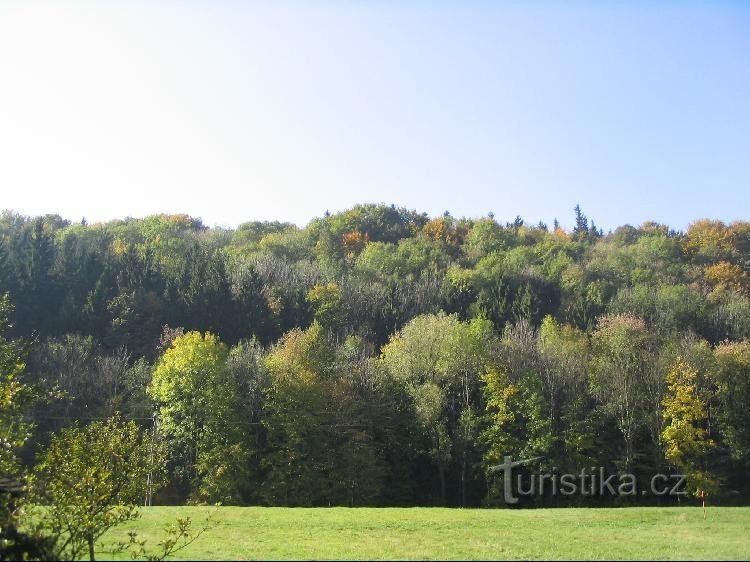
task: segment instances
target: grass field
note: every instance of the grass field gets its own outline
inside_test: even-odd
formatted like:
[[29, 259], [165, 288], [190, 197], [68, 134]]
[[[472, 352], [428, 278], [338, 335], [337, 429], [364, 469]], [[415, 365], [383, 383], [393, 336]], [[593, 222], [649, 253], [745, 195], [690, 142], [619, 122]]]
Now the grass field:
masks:
[[104, 544], [126, 539], [126, 531], [132, 529], [153, 544], [163, 535], [161, 529], [166, 522], [189, 515], [198, 527], [209, 512], [215, 510], [213, 527], [191, 545], [174, 556], [179, 559], [441, 559], [750, 559], [750, 508], [709, 508], [705, 522], [700, 508], [626, 508], [507, 510], [469, 510], [438, 508], [377, 509], [373, 508], [250, 508], [155, 507], [144, 509], [142, 519], [109, 532]]

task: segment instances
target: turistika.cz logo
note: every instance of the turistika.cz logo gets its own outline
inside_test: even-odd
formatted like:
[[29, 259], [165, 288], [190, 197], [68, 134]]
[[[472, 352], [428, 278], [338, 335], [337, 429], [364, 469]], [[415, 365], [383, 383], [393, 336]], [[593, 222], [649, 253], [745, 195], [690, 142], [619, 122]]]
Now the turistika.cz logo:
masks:
[[638, 481], [635, 475], [628, 473], [617, 473], [607, 474], [604, 467], [583, 468], [579, 473], [534, 473], [525, 475], [517, 471], [514, 488], [513, 468], [529, 465], [541, 459], [541, 457], [513, 461], [511, 456], [504, 456], [504, 463], [491, 467], [492, 472], [503, 472], [503, 491], [504, 501], [509, 504], [517, 504], [520, 496], [528, 497], [541, 496], [562, 496], [569, 497], [578, 495], [594, 497], [615, 496], [680, 496], [688, 494], [685, 488], [685, 476], [681, 474], [655, 474], [650, 480], [649, 485], [639, 490]]

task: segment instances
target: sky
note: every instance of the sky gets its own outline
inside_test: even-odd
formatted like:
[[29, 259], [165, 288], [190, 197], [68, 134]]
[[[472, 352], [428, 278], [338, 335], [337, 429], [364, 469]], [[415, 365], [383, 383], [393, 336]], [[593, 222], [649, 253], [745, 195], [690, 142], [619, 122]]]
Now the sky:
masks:
[[57, 213], [68, 219], [93, 222], [158, 213], [188, 213], [211, 225], [233, 226], [249, 220], [283, 220], [305, 225], [311, 218], [363, 203], [391, 203], [435, 215], [478, 217], [492, 212], [502, 222], [520, 215], [528, 222], [572, 224], [575, 203], [604, 230], [654, 219], [681, 230], [698, 217], [750, 220], [750, 2], [576, 1], [285, 1], [67, 1], [0, 0], [0, 207], [30, 215]]

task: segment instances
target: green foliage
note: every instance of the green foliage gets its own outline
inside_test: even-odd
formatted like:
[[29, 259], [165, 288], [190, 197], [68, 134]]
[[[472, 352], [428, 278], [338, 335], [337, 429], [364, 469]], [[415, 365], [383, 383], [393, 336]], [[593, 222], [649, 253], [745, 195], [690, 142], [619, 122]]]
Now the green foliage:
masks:
[[368, 396], [363, 396], [358, 400], [355, 374], [366, 367], [357, 356], [348, 352], [353, 343], [350, 339], [338, 349], [329, 341], [322, 327], [316, 323], [308, 330], [290, 332], [269, 354], [266, 362], [271, 375], [271, 382], [265, 404], [265, 426], [269, 450], [264, 459], [267, 476], [262, 493], [264, 500], [273, 505], [366, 505], [382, 498], [386, 468], [384, 460], [378, 453], [384, 445], [365, 429], [368, 425]]
[[349, 210], [312, 222], [311, 227], [315, 230], [326, 226], [333, 237], [337, 240], [341, 240], [342, 235], [347, 232], [358, 231], [374, 242], [396, 243], [400, 240], [414, 235], [427, 221], [426, 215], [392, 205], [388, 206], [384, 205], [366, 204], [356, 206]]
[[742, 473], [750, 466], [750, 410], [747, 406], [750, 402], [750, 340], [741, 342], [726, 342], [716, 347], [714, 351], [716, 363], [711, 379], [715, 386], [715, 415], [723, 442], [728, 449], [731, 458], [737, 462], [736, 471]]
[[652, 285], [640, 284], [633, 287], [621, 289], [617, 294], [610, 305], [610, 312], [617, 314], [632, 314], [644, 319], [656, 330], [664, 334], [669, 333], [675, 333], [681, 330], [693, 330], [697, 332], [700, 328], [700, 319], [707, 316], [708, 303], [706, 298], [693, 288], [686, 285]]
[[359, 274], [384, 279], [417, 279], [426, 275], [444, 271], [446, 259], [440, 243], [425, 236], [402, 239], [398, 244], [375, 242], [368, 244], [356, 260], [355, 269]]
[[[711, 415], [711, 465], [725, 498], [750, 498], [745, 343], [750, 335], [750, 222], [696, 221], [683, 234], [656, 222], [623, 226], [606, 235], [577, 207], [573, 231], [526, 224], [520, 217], [504, 224], [488, 218], [433, 217], [391, 205], [367, 204], [317, 218], [304, 227], [278, 222], [250, 222], [233, 229], [210, 227], [187, 215], [159, 215], [94, 224], [72, 224], [55, 215], [27, 217], [8, 212], [0, 214], [0, 291], [11, 294], [16, 310], [0, 298], [0, 363], [4, 470], [22, 472], [54, 433], [76, 421], [113, 416], [151, 419], [158, 409], [160, 434], [169, 449], [170, 481], [156, 501], [365, 505], [431, 503], [478, 505], [487, 497], [486, 466], [503, 451], [545, 458], [539, 468], [577, 469], [595, 464], [633, 471], [642, 479], [666, 468], [664, 397], [668, 394], [666, 375], [678, 355], [697, 368], [699, 397]], [[24, 407], [32, 387], [51, 399]]]
[[176, 338], [155, 367], [148, 393], [159, 406], [160, 430], [171, 452], [171, 463], [187, 487], [190, 499], [197, 502], [209, 502], [236, 503], [242, 501], [248, 468], [247, 438], [241, 411], [238, 390], [225, 368], [229, 349], [211, 333], [189, 332]]
[[715, 444], [708, 436], [708, 430], [704, 427], [708, 418], [706, 407], [699, 397], [697, 387], [697, 371], [688, 363], [678, 358], [667, 374], [667, 392], [663, 402], [664, 408], [663, 415], [666, 425], [662, 433], [664, 441], [666, 458], [686, 475], [688, 484], [693, 493], [702, 497], [716, 488], [717, 484], [705, 466], [707, 457]]
[[0, 295], [0, 560], [27, 559], [48, 559], [53, 557], [49, 541], [33, 532], [21, 532], [19, 528], [24, 507], [24, 498], [26, 469], [21, 464], [18, 453], [32, 435], [33, 424], [27, 421], [27, 413], [37, 397], [35, 392], [22, 378], [24, 366], [19, 355], [19, 349], [16, 344], [5, 339], [5, 335], [11, 326], [9, 320], [12, 308], [8, 295]]
[[21, 471], [16, 454], [17, 450], [22, 447], [31, 435], [32, 425], [24, 420], [23, 414], [29, 406], [33, 396], [30, 388], [20, 380], [20, 374], [24, 365], [19, 364], [10, 372], [0, 376], [0, 474], [5, 477], [15, 475]]
[[614, 416], [624, 442], [624, 452], [619, 462], [625, 471], [632, 469], [635, 458], [638, 432], [647, 417], [647, 408], [650, 383], [660, 375], [654, 370], [651, 335], [643, 320], [631, 315], [602, 316], [592, 337], [592, 362], [590, 374], [590, 382], [594, 395], [608, 413]]
[[37, 506], [33, 512], [32, 521], [45, 535], [53, 537], [55, 557], [61, 559], [77, 559], [87, 554], [90, 560], [95, 560], [96, 541], [108, 530], [139, 515], [135, 504], [145, 497], [147, 476], [151, 473], [153, 482], [160, 469], [159, 454], [143, 436], [135, 422], [122, 422], [117, 417], [104, 421], [96, 421], [85, 427], [75, 425], [54, 436], [34, 469], [32, 485]]
[[[597, 461], [600, 451], [597, 440], [601, 427], [591, 414], [594, 406], [587, 380], [588, 359], [591, 353], [587, 336], [572, 326], [559, 324], [551, 317], [547, 315], [537, 331], [526, 320], [507, 328], [496, 352], [496, 364], [483, 376], [485, 405], [485, 428], [482, 434], [484, 449], [484, 467], [488, 469], [503, 461], [505, 454], [516, 458], [538, 458], [536, 469], [551, 471], [576, 471]], [[487, 501], [494, 505], [504, 483], [496, 478], [490, 478]], [[545, 498], [536, 498], [540, 503]]]
[[456, 453], [460, 453], [459, 487], [462, 504], [465, 503], [468, 454], [475, 445], [475, 423], [470, 420], [479, 415], [479, 380], [488, 364], [487, 348], [491, 340], [491, 325], [487, 320], [477, 319], [467, 323], [460, 322], [456, 317], [441, 314], [419, 316], [406, 325], [382, 350], [382, 364], [398, 380], [403, 382], [414, 403], [417, 419], [430, 442], [429, 454], [437, 470], [440, 488], [439, 502], [443, 504], [447, 502], [447, 482], [449, 466]]
[[344, 318], [342, 307], [342, 295], [340, 287], [334, 283], [329, 283], [325, 285], [315, 285], [308, 293], [306, 299], [315, 309], [315, 320], [319, 322], [324, 328], [337, 332], [343, 328]]
[[490, 254], [507, 250], [515, 245], [516, 240], [513, 232], [503, 228], [493, 219], [486, 218], [475, 221], [466, 237], [464, 245], [464, 250], [468, 258], [474, 263], [483, 257]]
[[495, 465], [502, 461], [504, 456], [521, 450], [522, 445], [515, 427], [516, 417], [519, 413], [516, 406], [520, 390], [518, 386], [511, 383], [507, 373], [497, 367], [488, 370], [482, 375], [484, 398], [485, 396], [487, 426], [483, 434], [483, 438], [487, 444], [485, 459], [489, 466]]

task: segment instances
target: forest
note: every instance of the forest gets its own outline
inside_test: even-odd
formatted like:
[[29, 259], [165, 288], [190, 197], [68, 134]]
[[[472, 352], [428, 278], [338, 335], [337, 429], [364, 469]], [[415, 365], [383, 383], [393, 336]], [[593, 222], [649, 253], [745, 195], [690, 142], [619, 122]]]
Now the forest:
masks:
[[[572, 230], [514, 219], [436, 217], [392, 205], [365, 204], [315, 219], [303, 228], [284, 222], [247, 222], [234, 229], [208, 226], [187, 215], [161, 215], [91, 224], [72, 222], [56, 215], [29, 217], [5, 210], [0, 217], [0, 358], [6, 389], [14, 378], [41, 395], [21, 416], [29, 435], [18, 443], [17, 462], [30, 468], [61, 430], [115, 417], [134, 422], [146, 440], [164, 453], [165, 469], [152, 503], [292, 506], [502, 506], [502, 481], [490, 470], [507, 456], [540, 459], [531, 471], [578, 473], [583, 467], [605, 467], [613, 473], [630, 473], [647, 482], [655, 473], [684, 473], [688, 488], [721, 504], [746, 503], [750, 496], [750, 221], [695, 220], [684, 232], [653, 222], [603, 232], [576, 205]], [[522, 498], [521, 506], [645, 504], [677, 502], [675, 497], [538, 497]]]

